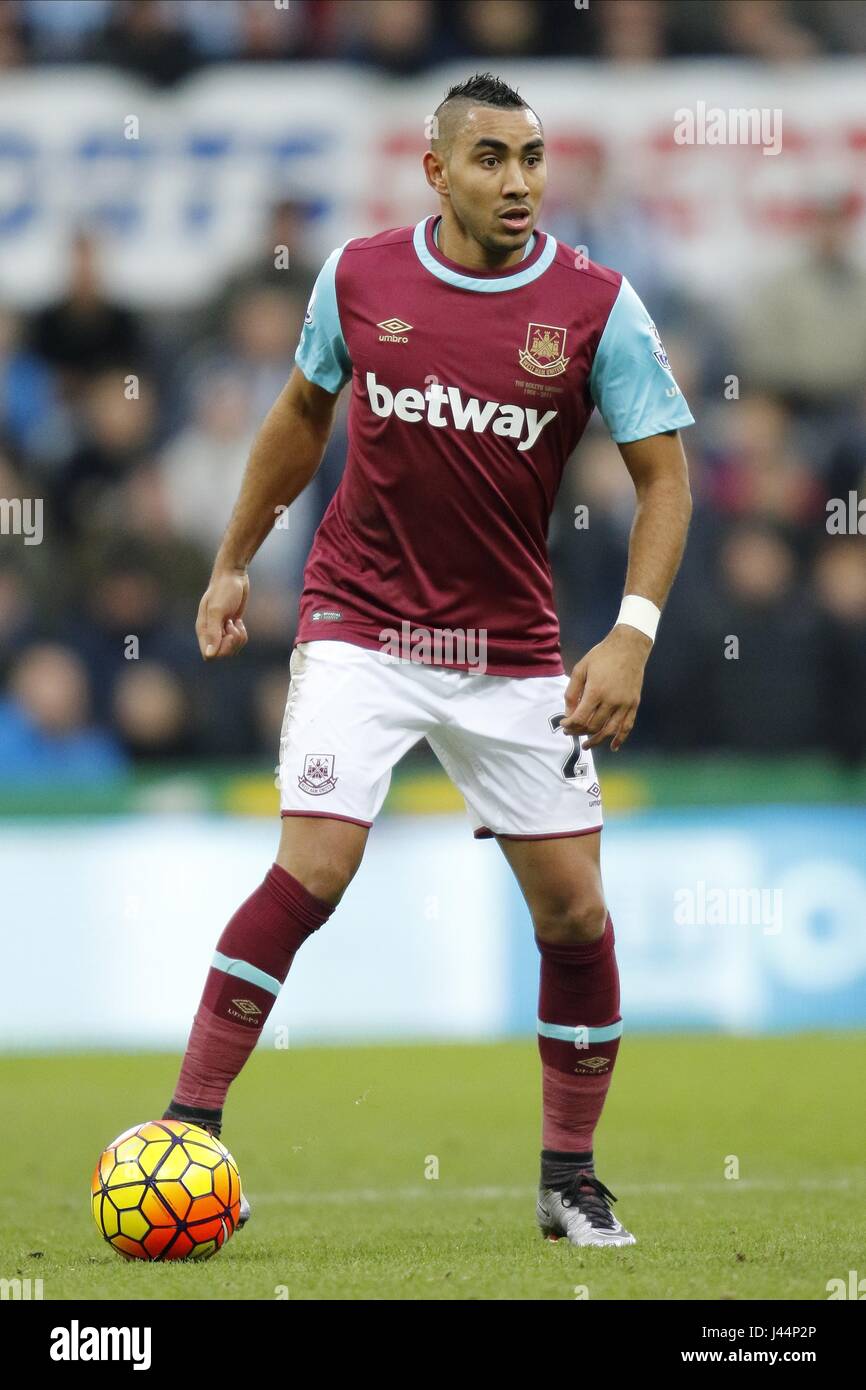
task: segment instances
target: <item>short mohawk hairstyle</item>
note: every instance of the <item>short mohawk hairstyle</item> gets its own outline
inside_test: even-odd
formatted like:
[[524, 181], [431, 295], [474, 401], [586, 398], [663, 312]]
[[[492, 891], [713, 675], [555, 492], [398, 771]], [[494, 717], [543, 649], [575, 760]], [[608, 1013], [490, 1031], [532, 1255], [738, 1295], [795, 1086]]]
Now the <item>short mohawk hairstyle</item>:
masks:
[[506, 108], [522, 108], [528, 105], [518, 92], [492, 73], [476, 74], [462, 83], [453, 85], [447, 92], [437, 111], [448, 102], [455, 99], [466, 99], [474, 103]]
[[530, 109], [528, 103], [517, 92], [501, 79], [489, 72], [476, 74], [462, 83], [451, 86], [434, 113], [431, 147], [441, 153], [450, 147], [461, 114], [470, 105], [482, 105], [502, 109]]

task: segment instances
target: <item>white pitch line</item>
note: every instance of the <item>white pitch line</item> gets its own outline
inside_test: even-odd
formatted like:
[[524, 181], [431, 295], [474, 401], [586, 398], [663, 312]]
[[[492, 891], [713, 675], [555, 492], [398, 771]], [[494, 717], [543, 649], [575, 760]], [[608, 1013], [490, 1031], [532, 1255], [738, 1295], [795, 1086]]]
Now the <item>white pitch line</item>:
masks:
[[[845, 1191], [866, 1179], [865, 1174], [854, 1180], [847, 1178], [802, 1178], [791, 1181], [768, 1179], [748, 1179], [708, 1181], [681, 1183], [616, 1184], [619, 1194], [626, 1196], [685, 1194], [698, 1191], [718, 1193], [722, 1189], [757, 1191], [824, 1190]], [[395, 1200], [406, 1201], [427, 1199], [435, 1179], [421, 1185], [388, 1189], [365, 1188], [316, 1192], [290, 1191], [252, 1195], [253, 1206], [274, 1205], [350, 1205], [356, 1203], [376, 1204]], [[525, 1200], [537, 1195], [537, 1188], [528, 1186], [443, 1187], [438, 1189], [443, 1197], [467, 1201]]]

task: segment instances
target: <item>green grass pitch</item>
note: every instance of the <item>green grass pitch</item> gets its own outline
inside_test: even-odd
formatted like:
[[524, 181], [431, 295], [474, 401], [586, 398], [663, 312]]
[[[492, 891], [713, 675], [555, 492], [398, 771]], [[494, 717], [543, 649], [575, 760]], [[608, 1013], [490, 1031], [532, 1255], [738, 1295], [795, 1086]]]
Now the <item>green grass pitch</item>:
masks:
[[[208, 1264], [166, 1265], [126, 1263], [104, 1244], [92, 1221], [88, 1198], [91, 1173], [102, 1146], [130, 1125], [160, 1116], [177, 1074], [178, 1056], [92, 1054], [0, 1059], [5, 1100], [0, 1197], [0, 1277], [42, 1278], [45, 1299], [206, 1299], [573, 1300], [581, 1288], [590, 1299], [827, 1299], [827, 1281], [864, 1268], [866, 1192], [862, 1098], [866, 1034], [847, 1033], [761, 1039], [687, 1035], [626, 1037], [596, 1141], [597, 1173], [619, 1198], [615, 1211], [639, 1239], [634, 1248], [583, 1250], [543, 1241], [533, 1224], [539, 1143], [539, 1067], [534, 1043], [258, 1050], [229, 1096], [223, 1138], [235, 1156], [253, 1209], [252, 1221]], [[724, 1178], [729, 1155], [739, 1160], [739, 1180]]]

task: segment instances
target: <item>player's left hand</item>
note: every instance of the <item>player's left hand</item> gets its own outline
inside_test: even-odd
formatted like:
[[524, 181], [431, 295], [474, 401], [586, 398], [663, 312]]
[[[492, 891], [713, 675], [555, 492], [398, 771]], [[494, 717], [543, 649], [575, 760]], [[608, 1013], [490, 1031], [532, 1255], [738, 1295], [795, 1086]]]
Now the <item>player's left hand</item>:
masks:
[[641, 694], [645, 664], [653, 644], [645, 634], [625, 624], [614, 627], [605, 639], [590, 650], [574, 667], [565, 697], [566, 715], [559, 728], [569, 735], [590, 735], [581, 746], [591, 749], [610, 738], [612, 751], [618, 751], [629, 735], [634, 724]]

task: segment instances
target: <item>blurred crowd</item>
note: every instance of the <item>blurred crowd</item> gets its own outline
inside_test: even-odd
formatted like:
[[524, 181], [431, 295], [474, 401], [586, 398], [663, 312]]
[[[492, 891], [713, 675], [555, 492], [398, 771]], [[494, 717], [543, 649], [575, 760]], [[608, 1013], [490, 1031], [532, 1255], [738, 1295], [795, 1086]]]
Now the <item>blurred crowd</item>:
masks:
[[[816, 198], [797, 259], [761, 281], [743, 284], [724, 310], [688, 303], [673, 285], [658, 282], [648, 298], [679, 384], [698, 424], [683, 433], [695, 508], [684, 561], [663, 617], [651, 659], [633, 746], [682, 752], [715, 749], [754, 755], [826, 752], [848, 768], [866, 762], [866, 271], [854, 251], [860, 210], [857, 200], [840, 190]], [[551, 536], [566, 661], [577, 658], [604, 634], [621, 590], [634, 505], [633, 487], [596, 415], [565, 478]], [[589, 527], [574, 531], [574, 507], [589, 507]]]
[[[275, 747], [285, 701], [287, 664], [302, 573], [311, 534], [337, 482], [345, 451], [344, 427], [337, 428], [317, 477], [261, 548], [248, 620], [256, 638], [241, 662], [204, 669], [193, 632], [196, 608], [233, 502], [255, 430], [289, 374], [309, 295], [318, 267], [303, 261], [303, 207], [283, 202], [270, 215], [261, 254], [238, 268], [213, 301], [180, 321], [149, 318], [111, 301], [102, 286], [96, 240], [80, 234], [70, 248], [69, 286], [61, 299], [26, 318], [0, 308], [0, 498], [42, 498], [42, 540], [29, 545], [26, 532], [0, 542], [0, 764], [6, 777], [104, 776], [135, 761], [169, 761], [204, 755], [237, 760]], [[291, 269], [276, 269], [276, 246], [292, 246]]]
[[592, 0], [588, 5], [581, 0], [4, 0], [0, 10], [0, 67], [31, 63], [93, 62], [111, 64], [165, 87], [207, 64], [224, 61], [264, 62], [303, 58], [368, 64], [394, 75], [408, 75], [445, 61], [470, 58], [578, 56], [624, 62], [717, 55], [751, 57], [766, 62], [794, 62], [821, 55], [866, 51], [866, 13], [857, 0]]
[[[0, 310], [0, 499], [43, 499], [42, 541], [4, 535], [0, 552], [0, 761], [5, 780], [105, 779], [136, 764], [275, 756], [283, 712], [298, 593], [311, 535], [340, 477], [345, 446], [346, 391], [323, 465], [312, 484], [268, 538], [253, 566], [248, 648], [234, 661], [203, 666], [192, 624], [256, 428], [288, 375], [317, 264], [304, 246], [309, 231], [302, 202], [273, 207], [254, 255], [234, 272], [213, 301], [169, 323], [111, 301], [102, 285], [98, 242], [83, 233], [70, 246], [68, 286], [61, 299], [27, 316]], [[801, 265], [765, 283], [722, 322], [660, 282], [649, 299], [697, 427], [684, 432], [696, 505], [686, 559], [661, 625], [632, 746], [678, 752], [708, 749], [761, 754], [827, 751], [849, 765], [866, 759], [866, 542], [847, 503], [866, 494], [866, 277], [850, 256], [851, 209], [843, 199], [823, 206], [804, 244]], [[635, 495], [617, 453], [596, 416], [566, 472], [550, 534], [566, 660], [572, 662], [609, 629], [622, 589]], [[828, 531], [827, 501], [845, 501], [845, 525]], [[275, 247], [291, 246], [291, 269], [277, 269]]]
[[[339, 480], [345, 454], [345, 391], [322, 468], [256, 557], [247, 622], [252, 641], [239, 659], [204, 667], [198, 654], [193, 621], [256, 429], [288, 376], [320, 255], [312, 250], [314, 210], [300, 198], [263, 211], [260, 241], [209, 301], [188, 312], [144, 312], [113, 300], [102, 272], [99, 237], [85, 228], [71, 238], [63, 295], [30, 313], [0, 312], [0, 781], [106, 780], [135, 766], [276, 757], [298, 597], [312, 533]], [[846, 767], [866, 761], [866, 500], [866, 325], [866, 275], [853, 247], [861, 206], [839, 189], [820, 195], [800, 241], [799, 262], [736, 292], [722, 308], [691, 302], [659, 247], [660, 234], [641, 206], [608, 197], [601, 164], [540, 225], [627, 274], [652, 311], [697, 426], [684, 433], [696, 504], [686, 557], [659, 631], [632, 746], [649, 752], [828, 753]], [[736, 51], [771, 60], [862, 49], [864, 5], [737, 0], [721, 5], [694, 0], [597, 0], [560, 34], [564, 0], [294, 0], [286, 12], [269, 0], [74, 0], [7, 0], [0, 8], [0, 65], [92, 59], [120, 64], [164, 84], [207, 61], [308, 56], [373, 62], [397, 74], [457, 54], [580, 52], [619, 60]], [[607, 632], [621, 598], [635, 498], [630, 480], [596, 415], [565, 475], [550, 534], [566, 668]], [[28, 516], [23, 499], [42, 499], [41, 544], [8, 532]], [[832, 499], [846, 523], [827, 526]]]

